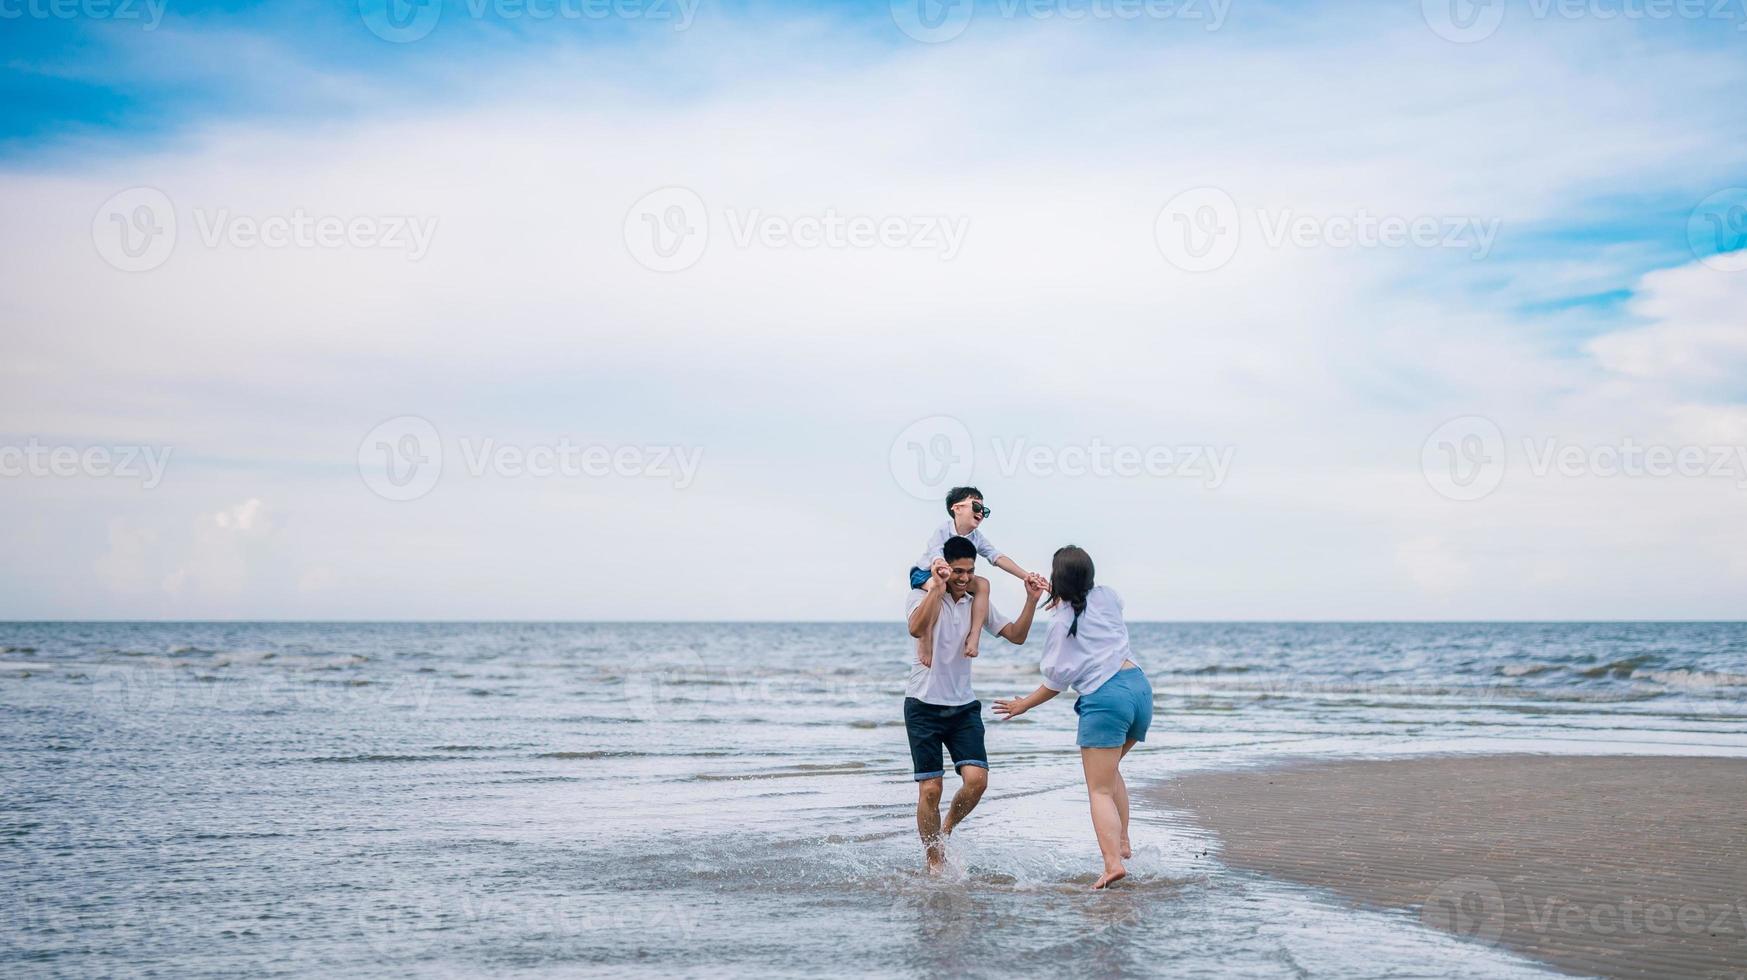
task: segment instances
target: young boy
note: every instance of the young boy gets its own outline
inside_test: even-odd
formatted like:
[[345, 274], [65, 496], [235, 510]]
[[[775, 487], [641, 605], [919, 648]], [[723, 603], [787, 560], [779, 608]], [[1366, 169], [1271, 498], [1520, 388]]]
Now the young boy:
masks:
[[[930, 535], [921, 558], [909, 571], [910, 588], [928, 592], [940, 587], [940, 579], [933, 571], [935, 564], [942, 562], [943, 544], [952, 536], [969, 539], [983, 559], [1028, 584], [1034, 581], [1047, 591], [1047, 580], [1024, 570], [993, 546], [980, 531], [980, 525], [991, 513], [978, 489], [966, 486], [952, 488], [945, 497], [949, 520], [941, 525]], [[978, 655], [978, 640], [989, 609], [989, 581], [981, 576], [973, 576], [969, 591], [972, 598], [972, 618], [964, 645], [964, 655], [972, 659]], [[933, 637], [929, 630], [918, 638], [918, 659], [923, 666], [931, 668], [933, 661]]]

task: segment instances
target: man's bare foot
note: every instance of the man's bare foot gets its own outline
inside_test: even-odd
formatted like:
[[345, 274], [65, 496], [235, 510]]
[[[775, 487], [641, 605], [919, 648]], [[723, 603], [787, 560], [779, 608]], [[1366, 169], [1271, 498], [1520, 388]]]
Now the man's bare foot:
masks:
[[1110, 870], [1106, 870], [1102, 876], [1096, 881], [1092, 887], [1094, 890], [1103, 889], [1127, 876], [1125, 868], [1120, 867]]
[[946, 852], [944, 844], [944, 835], [925, 841], [925, 847], [928, 873], [937, 875], [941, 873], [944, 867], [946, 859]]
[[1132, 850], [1130, 842], [1125, 836], [1120, 843], [1120, 850], [1121, 856], [1125, 859], [1132, 858]]

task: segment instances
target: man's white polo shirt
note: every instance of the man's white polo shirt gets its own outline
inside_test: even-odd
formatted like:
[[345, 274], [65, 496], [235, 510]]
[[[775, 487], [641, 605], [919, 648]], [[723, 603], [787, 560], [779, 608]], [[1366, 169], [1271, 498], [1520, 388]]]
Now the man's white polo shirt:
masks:
[[[971, 685], [971, 660], [964, 656], [963, 646], [970, 627], [973, 598], [967, 593], [956, 601], [948, 591], [940, 599], [940, 608], [933, 635], [933, 667], [924, 667], [916, 656], [915, 644], [912, 644], [912, 662], [905, 695], [936, 706], [960, 706], [976, 700]], [[1011, 622], [990, 602], [984, 625], [985, 633], [996, 635]], [[906, 620], [924, 600], [926, 593], [921, 589], [910, 590], [906, 606]]]

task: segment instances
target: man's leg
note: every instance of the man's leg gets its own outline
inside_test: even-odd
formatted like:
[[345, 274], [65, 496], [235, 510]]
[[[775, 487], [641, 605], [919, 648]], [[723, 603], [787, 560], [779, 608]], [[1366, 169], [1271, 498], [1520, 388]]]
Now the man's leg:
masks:
[[987, 770], [981, 767], [972, 765], [963, 765], [958, 770], [962, 780], [961, 787], [952, 799], [943, 829], [943, 835], [949, 835], [970, 813], [976, 807], [987, 786]]
[[962, 780], [961, 789], [954, 795], [944, 831], [948, 835], [964, 820], [977, 805], [988, 784], [988, 757], [985, 744], [985, 729], [981, 716], [981, 701], [974, 701], [956, 709], [948, 720], [946, 729], [943, 733], [945, 745]]
[[912, 698], [906, 698], [904, 705], [905, 726], [912, 756], [914, 778], [919, 789], [916, 817], [918, 831], [924, 845], [929, 871], [937, 871], [944, 860], [944, 847], [941, 834], [939, 809], [942, 792], [944, 740], [941, 709]]
[[939, 776], [918, 781], [918, 802], [916, 815], [919, 834], [924, 845], [928, 869], [932, 872], [938, 872], [945, 859], [944, 843], [942, 838], [939, 808], [942, 794], [943, 779]]
[[987, 579], [980, 576], [974, 576], [969, 587], [973, 602], [971, 620], [964, 646], [964, 653], [967, 658], [977, 657], [979, 650], [979, 639], [988, 614], [990, 585]]

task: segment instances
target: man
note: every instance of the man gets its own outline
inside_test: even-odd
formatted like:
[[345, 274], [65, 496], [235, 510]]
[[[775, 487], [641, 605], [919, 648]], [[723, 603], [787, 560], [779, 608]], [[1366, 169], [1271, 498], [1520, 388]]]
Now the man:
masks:
[[[918, 654], [913, 660], [907, 685], [904, 715], [918, 790], [917, 826], [926, 850], [928, 869], [937, 873], [945, 859], [945, 837], [974, 810], [987, 785], [988, 765], [981, 708], [972, 691], [965, 641], [973, 618], [973, 601], [969, 592], [975, 574], [976, 544], [964, 537], [955, 535], [944, 542], [941, 557], [931, 565], [935, 588], [911, 590], [907, 603], [909, 633], [913, 638], [933, 637], [932, 665], [924, 664]], [[1016, 645], [1025, 643], [1043, 587], [1040, 577], [1026, 579], [1026, 602], [1019, 619], [1010, 621], [990, 604], [983, 629]], [[963, 783], [953, 799], [943, 827], [939, 810], [943, 785], [943, 748], [950, 752]]]

